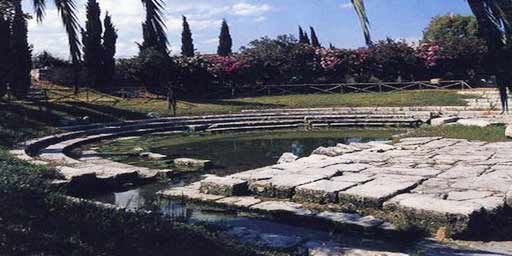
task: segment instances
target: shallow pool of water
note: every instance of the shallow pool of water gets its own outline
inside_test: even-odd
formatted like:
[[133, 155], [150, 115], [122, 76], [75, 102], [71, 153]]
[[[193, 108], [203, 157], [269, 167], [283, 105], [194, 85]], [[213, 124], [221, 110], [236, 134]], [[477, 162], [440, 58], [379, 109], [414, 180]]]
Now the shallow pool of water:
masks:
[[[213, 167], [207, 172], [218, 175], [226, 175], [270, 165], [275, 164], [283, 153], [290, 152], [300, 157], [310, 155], [312, 151], [321, 146], [334, 146], [339, 143], [364, 142], [389, 139], [394, 132], [381, 130], [372, 133], [368, 131], [317, 131], [313, 132], [295, 131], [268, 133], [254, 133], [211, 135], [154, 135], [128, 139], [116, 140], [99, 146], [99, 151], [110, 159], [134, 165], [155, 168], [173, 168], [173, 158], [189, 158], [213, 161]], [[167, 156], [167, 158], [158, 160], [150, 160], [137, 156], [141, 151], [157, 153]]]
[[[296, 247], [307, 241], [322, 241], [326, 242], [334, 238], [329, 232], [322, 231], [280, 223], [257, 216], [242, 214], [237, 212], [185, 203], [179, 200], [158, 199], [156, 192], [178, 186], [183, 186], [190, 182], [199, 180], [201, 176], [206, 173], [219, 175], [226, 175], [274, 164], [284, 152], [291, 152], [300, 157], [310, 155], [313, 150], [321, 146], [334, 146], [339, 143], [364, 142], [389, 139], [397, 132], [380, 130], [375, 132], [361, 131], [320, 131], [314, 132], [292, 131], [268, 133], [254, 133], [211, 135], [175, 135], [157, 134], [134, 138], [126, 138], [112, 141], [94, 146], [98, 152], [113, 160], [131, 164], [155, 168], [172, 168], [172, 159], [181, 157], [211, 160], [214, 164], [212, 169], [203, 172], [193, 173], [178, 178], [174, 180], [163, 181], [122, 192], [114, 192], [88, 197], [94, 200], [132, 209], [142, 209], [160, 212], [177, 220], [189, 223], [203, 223], [214, 224], [224, 228], [229, 233], [242, 240], [251, 242], [266, 247], [273, 247], [276, 240], [280, 241], [277, 247]], [[151, 152], [166, 155], [167, 159], [157, 160], [143, 159], [137, 155], [141, 152]]]

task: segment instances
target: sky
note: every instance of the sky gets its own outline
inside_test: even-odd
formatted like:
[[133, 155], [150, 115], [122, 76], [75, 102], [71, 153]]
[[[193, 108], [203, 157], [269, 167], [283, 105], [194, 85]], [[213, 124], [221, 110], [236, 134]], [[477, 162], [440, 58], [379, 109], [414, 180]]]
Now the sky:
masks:
[[[358, 19], [349, 0], [178, 0], [164, 0], [166, 4], [165, 17], [172, 54], [180, 54], [181, 15], [187, 16], [191, 27], [196, 49], [202, 53], [214, 53], [217, 47], [221, 21], [224, 17], [229, 22], [235, 50], [255, 39], [265, 36], [274, 37], [281, 34], [297, 34], [298, 26], [306, 28], [313, 25], [321, 42], [325, 45], [331, 43], [340, 48], [357, 48], [365, 45]], [[466, 0], [366, 0], [367, 9], [371, 22], [372, 35], [374, 40], [390, 38], [414, 41], [421, 39], [423, 30], [434, 16], [448, 13], [467, 14], [471, 13]], [[136, 43], [142, 41], [141, 23], [144, 19], [144, 12], [140, 0], [98, 0], [103, 16], [107, 10], [112, 16], [113, 22], [117, 25], [119, 35], [117, 57], [127, 57], [135, 55], [138, 50]], [[29, 41], [34, 46], [34, 54], [46, 50], [60, 57], [68, 58], [67, 38], [52, 0], [48, 0], [47, 13], [44, 22], [38, 23], [35, 19], [29, 20]], [[84, 27], [85, 19], [85, 0], [77, 0], [80, 22]], [[26, 12], [32, 12], [31, 0], [23, 0], [23, 7]]]

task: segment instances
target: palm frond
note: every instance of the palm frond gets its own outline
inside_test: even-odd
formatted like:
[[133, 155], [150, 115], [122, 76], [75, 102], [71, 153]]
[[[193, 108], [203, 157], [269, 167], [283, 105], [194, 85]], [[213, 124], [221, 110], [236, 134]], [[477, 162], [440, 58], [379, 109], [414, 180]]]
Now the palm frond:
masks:
[[33, 2], [34, 12], [36, 13], [36, 17], [38, 22], [42, 22], [43, 19], [46, 13], [45, 14], [46, 6], [46, 1], [44, 0], [33, 0]]
[[512, 36], [512, 0], [503, 0], [499, 1], [489, 0], [467, 0], [474, 14], [478, 21], [481, 34], [486, 40], [491, 51], [512, 44], [511, 40]]
[[61, 17], [62, 22], [64, 25], [66, 32], [68, 36], [68, 41], [70, 49], [70, 54], [72, 59], [74, 63], [78, 62], [81, 58], [81, 54], [80, 50], [81, 44], [79, 39], [78, 32], [80, 28], [76, 14], [76, 5], [74, 0], [54, 0], [56, 6], [59, 13]]
[[164, 18], [164, 14], [165, 4], [163, 0], [141, 0], [146, 10], [146, 24], [155, 34], [160, 44], [167, 46], [168, 44], [168, 40], [166, 32], [166, 27]]
[[359, 18], [363, 31], [365, 39], [367, 45], [371, 45], [372, 43], [370, 31], [370, 23], [367, 14], [364, 2], [363, 0], [351, 0], [355, 10]]

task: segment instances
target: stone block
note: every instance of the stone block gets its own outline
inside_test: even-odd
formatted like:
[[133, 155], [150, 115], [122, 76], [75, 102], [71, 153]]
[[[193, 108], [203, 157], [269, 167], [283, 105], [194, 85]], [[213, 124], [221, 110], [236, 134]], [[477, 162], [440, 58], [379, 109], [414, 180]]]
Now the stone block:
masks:
[[212, 163], [210, 160], [203, 160], [187, 158], [176, 158], [178, 159], [174, 159], [174, 164], [178, 170], [183, 171], [197, 171], [207, 169], [211, 167]]
[[340, 182], [328, 180], [322, 180], [297, 187], [295, 190], [294, 200], [299, 202], [316, 203], [320, 204], [333, 203], [337, 202], [337, 193], [343, 190], [345, 190], [356, 185], [356, 183], [346, 182]]
[[298, 158], [298, 156], [297, 156], [292, 153], [284, 153], [279, 159], [277, 162], [277, 164], [290, 163], [296, 161]]
[[202, 193], [197, 189], [192, 188], [188, 187], [182, 187], [178, 188], [174, 188], [167, 190], [162, 191], [157, 193], [162, 197], [167, 198], [176, 198], [183, 199], [187, 201], [191, 201], [204, 202], [212, 203], [216, 201], [217, 200], [224, 198], [225, 196], [206, 194]]
[[248, 182], [244, 180], [227, 177], [209, 177], [201, 181], [200, 189], [201, 193], [217, 195], [230, 196], [239, 196], [248, 194]]
[[227, 197], [216, 201], [216, 203], [225, 205], [225, 206], [229, 207], [244, 208], [242, 209], [248, 208], [252, 206], [261, 202], [262, 202], [262, 200], [254, 197], [249, 196], [246, 196], [242, 197]]
[[505, 134], [507, 137], [512, 138], [512, 125], [508, 125], [506, 129]]
[[385, 175], [387, 176], [379, 176], [369, 182], [352, 188], [345, 191], [341, 191], [338, 195], [340, 204], [350, 207], [361, 208], [380, 208], [385, 201], [401, 193], [408, 191], [418, 185], [423, 179], [422, 177], [414, 176]]
[[483, 127], [487, 127], [491, 125], [492, 123], [488, 121], [480, 119], [461, 119], [457, 121], [457, 124], [465, 126], [472, 126]]
[[440, 126], [445, 124], [457, 122], [460, 118], [456, 116], [451, 116], [453, 117], [446, 117], [430, 119], [432, 120], [430, 122], [432, 126]]
[[331, 178], [332, 181], [337, 182], [341, 182], [358, 183], [356, 184], [364, 183], [370, 181], [374, 179], [374, 175], [369, 174], [351, 173], [345, 173], [341, 176], [339, 176]]
[[252, 206], [251, 205], [250, 209], [258, 211], [265, 213], [274, 214], [278, 214], [276, 215], [283, 214], [301, 216], [310, 216], [314, 213], [309, 210], [304, 208], [301, 204], [296, 203], [287, 201], [266, 201]]

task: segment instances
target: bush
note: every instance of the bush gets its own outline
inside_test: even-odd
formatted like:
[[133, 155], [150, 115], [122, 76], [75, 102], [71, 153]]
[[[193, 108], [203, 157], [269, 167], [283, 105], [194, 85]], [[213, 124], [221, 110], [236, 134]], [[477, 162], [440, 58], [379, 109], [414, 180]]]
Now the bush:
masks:
[[151, 214], [118, 210], [91, 203], [80, 201], [73, 201], [59, 193], [51, 192], [48, 180], [59, 178], [56, 172], [46, 168], [31, 165], [13, 158], [4, 150], [0, 150], [0, 203], [2, 207], [0, 211], [0, 251], [6, 255], [167, 255], [171, 254], [180, 255], [258, 255], [253, 250], [236, 244], [203, 227], [177, 223], [157, 213]]
[[119, 61], [118, 68], [118, 76], [142, 82], [147, 85], [158, 85], [158, 74], [171, 74], [172, 82], [182, 87], [188, 97], [214, 96], [219, 93], [219, 87], [227, 87], [234, 88], [246, 85], [362, 82], [382, 81], [386, 82], [424, 80], [435, 78], [456, 79], [473, 79], [480, 74], [484, 74], [483, 63], [487, 50], [483, 42], [476, 38], [462, 38], [445, 41], [424, 43], [416, 47], [405, 42], [388, 39], [376, 42], [373, 46], [356, 49], [334, 49], [316, 48], [303, 44], [299, 44], [293, 36], [284, 35], [274, 39], [265, 37], [251, 42], [247, 47], [242, 47], [240, 53], [228, 56], [202, 55], [190, 58], [184, 57], [173, 57], [173, 61], [168, 62], [149, 49], [138, 57]]

